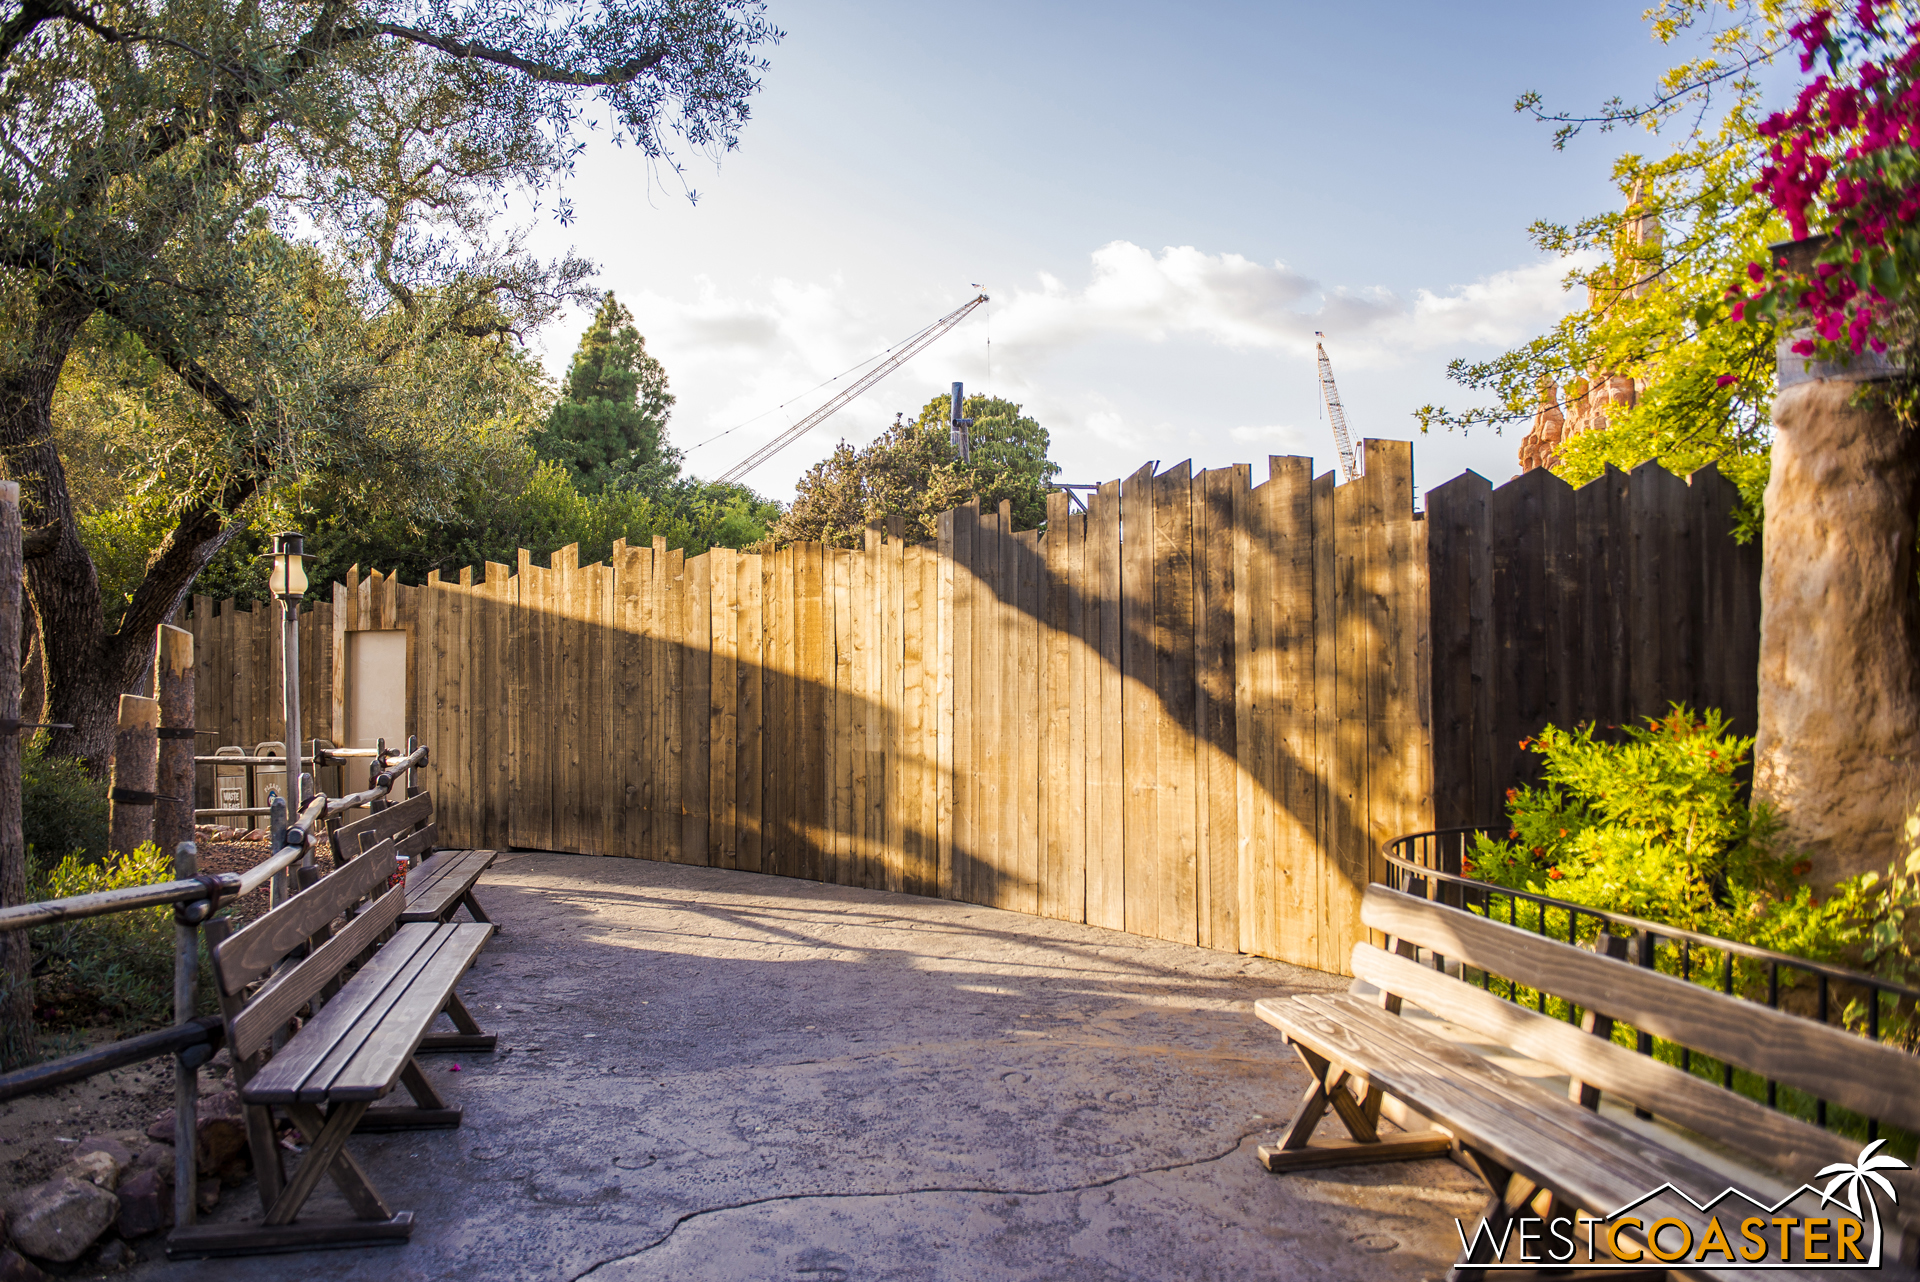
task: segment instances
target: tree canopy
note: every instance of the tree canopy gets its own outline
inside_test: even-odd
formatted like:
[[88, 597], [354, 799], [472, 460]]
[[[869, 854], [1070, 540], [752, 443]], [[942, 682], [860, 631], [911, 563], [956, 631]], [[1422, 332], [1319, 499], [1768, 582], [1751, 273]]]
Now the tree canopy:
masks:
[[[583, 126], [602, 126], [666, 174], [680, 175], [676, 148], [715, 153], [734, 147], [776, 31], [759, 0], [543, 0], [527, 5], [326, 0], [301, 6], [16, 0], [0, 12], [0, 441], [29, 524], [61, 527], [55, 552], [29, 565], [29, 590], [48, 642], [51, 720], [75, 722], [53, 748], [104, 761], [115, 700], [150, 660], [153, 632], [263, 494], [317, 484], [345, 494], [382, 492], [428, 516], [447, 513], [460, 491], [458, 458], [520, 392], [507, 346], [582, 292], [591, 265], [571, 254], [547, 262], [526, 251], [523, 230], [497, 226], [503, 197], [515, 191], [569, 218], [562, 180], [581, 151]], [[145, 520], [164, 532], [114, 619], [103, 599], [52, 420], [56, 397], [113, 402], [148, 460], [135, 482]], [[65, 377], [76, 350], [94, 354], [79, 387]]]
[[1500, 428], [1533, 417], [1549, 380], [1563, 396], [1599, 374], [1633, 378], [1646, 386], [1634, 407], [1609, 412], [1606, 429], [1579, 434], [1564, 444], [1555, 471], [1579, 485], [1612, 465], [1627, 469], [1651, 458], [1680, 475], [1713, 462], [1740, 487], [1753, 520], [1767, 476], [1775, 334], [1772, 324], [1747, 324], [1735, 316], [1728, 290], [1746, 279], [1747, 265], [1786, 233], [1786, 224], [1752, 189], [1766, 161], [1758, 73], [1785, 45], [1786, 5], [1769, 0], [1730, 6], [1710, 0], [1673, 0], [1652, 12], [1654, 37], [1671, 46], [1713, 25], [1709, 51], [1668, 70], [1652, 100], [1632, 104], [1615, 99], [1590, 116], [1546, 110], [1540, 94], [1523, 94], [1515, 108], [1556, 126], [1555, 147], [1566, 147], [1585, 130], [1641, 129], [1665, 146], [1658, 154], [1622, 153], [1612, 167], [1623, 205], [1571, 224], [1536, 222], [1529, 231], [1538, 248], [1574, 260], [1565, 287], [1587, 292], [1589, 306], [1571, 313], [1549, 332], [1487, 361], [1453, 360], [1449, 377], [1492, 401], [1461, 412], [1430, 404], [1415, 412], [1423, 430]]
[[870, 444], [858, 450], [842, 440], [829, 457], [810, 468], [797, 485], [794, 502], [772, 530], [780, 542], [817, 540], [839, 547], [860, 547], [867, 524], [900, 515], [909, 537], [922, 542], [935, 537], [937, 515], [976, 498], [988, 509], [1009, 500], [1016, 530], [1037, 528], [1045, 523], [1045, 496], [1060, 468], [1048, 458], [1048, 432], [1018, 404], [1001, 398], [976, 395], [964, 399], [963, 416], [972, 418], [969, 461], [963, 464], [951, 446], [949, 421], [951, 398], [942, 393], [931, 398], [912, 422], [901, 416]]

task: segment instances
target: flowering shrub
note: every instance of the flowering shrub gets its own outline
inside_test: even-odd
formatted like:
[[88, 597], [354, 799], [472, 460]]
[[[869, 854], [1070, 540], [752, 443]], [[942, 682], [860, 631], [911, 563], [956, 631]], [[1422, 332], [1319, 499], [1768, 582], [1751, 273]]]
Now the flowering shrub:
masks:
[[1796, 341], [1793, 351], [1804, 356], [1886, 350], [1887, 323], [1896, 305], [1907, 302], [1920, 269], [1920, 234], [1913, 228], [1920, 201], [1920, 22], [1899, 23], [1897, 7], [1879, 0], [1861, 0], [1847, 19], [1821, 8], [1790, 29], [1801, 48], [1801, 71], [1827, 68], [1803, 87], [1791, 109], [1773, 114], [1759, 129], [1769, 141], [1769, 161], [1755, 187], [1788, 221], [1797, 239], [1823, 229], [1832, 237], [1807, 274], [1789, 268], [1785, 259], [1747, 267], [1759, 291], [1744, 299], [1734, 290], [1733, 320], [1762, 312], [1778, 322], [1810, 322], [1813, 337]]

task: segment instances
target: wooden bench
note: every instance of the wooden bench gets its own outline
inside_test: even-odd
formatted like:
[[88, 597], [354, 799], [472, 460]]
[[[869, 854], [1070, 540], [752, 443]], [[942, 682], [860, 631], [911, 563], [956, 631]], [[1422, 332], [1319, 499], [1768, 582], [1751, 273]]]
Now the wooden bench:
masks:
[[[344, 1145], [354, 1132], [459, 1126], [460, 1110], [444, 1103], [413, 1058], [438, 1015], [461, 1007], [454, 988], [494, 929], [486, 924], [397, 924], [406, 902], [403, 888], [390, 884], [398, 866], [393, 842], [383, 841], [325, 878], [305, 869], [305, 888], [239, 932], [218, 918], [205, 931], [265, 1217], [261, 1224], [181, 1226], [168, 1238], [168, 1255], [183, 1258], [404, 1242], [413, 1230], [412, 1212], [393, 1212]], [[301, 1221], [296, 1217], [324, 1174], [348, 1201], [354, 1217]], [[291, 1120], [308, 1147], [290, 1176], [275, 1131], [275, 1109]], [[398, 1085], [404, 1085], [414, 1105], [372, 1108]], [[334, 934], [332, 924], [369, 895], [372, 901]], [[309, 1016], [277, 1050], [273, 1044], [304, 1010]], [[349, 977], [348, 970], [377, 948]]]
[[492, 850], [434, 850], [438, 837], [430, 792], [422, 792], [336, 829], [331, 836], [336, 865], [357, 856], [363, 848], [390, 838], [407, 865], [406, 906], [401, 922], [446, 922], [463, 904], [475, 922], [491, 922], [474, 896], [474, 886], [499, 853]]
[[[1391, 950], [1364, 943], [1353, 948], [1354, 992], [1261, 1000], [1257, 1015], [1280, 1030], [1315, 1079], [1279, 1145], [1258, 1150], [1273, 1172], [1450, 1154], [1482, 1178], [1493, 1192], [1483, 1215], [1491, 1231], [1572, 1214], [1606, 1217], [1669, 1183], [1703, 1203], [1732, 1185], [1781, 1197], [1829, 1164], [1857, 1162], [1864, 1142], [1815, 1127], [1692, 1073], [1611, 1042], [1612, 1019], [1911, 1132], [1920, 1132], [1920, 1059], [1840, 1029], [1714, 991], [1604, 954], [1577, 947], [1376, 885], [1363, 896], [1362, 921], [1389, 939]], [[1489, 1042], [1569, 1074], [1568, 1095], [1556, 1096], [1402, 1013], [1403, 1001]], [[1920, 1221], [1920, 1185], [1911, 1171], [1886, 1171], [1899, 1193], [1898, 1205], [1884, 1205], [1886, 1277], [1909, 1277]], [[1561, 998], [1584, 1012], [1581, 1026], [1534, 1012], [1446, 972], [1463, 965]], [[1707, 1263], [1663, 1263], [1642, 1276], [1721, 1277], [1815, 1276], [1810, 1266], [1744, 1270], [1715, 1256]], [[1670, 1215], [1707, 1233], [1704, 1214], [1668, 1189], [1632, 1211], [1645, 1225]], [[1453, 1278], [1482, 1278], [1495, 1255], [1469, 1226]], [[1671, 1129], [1599, 1115], [1603, 1095], [1709, 1141], [1697, 1147]], [[1310, 1144], [1310, 1136], [1330, 1108], [1342, 1120], [1351, 1143]], [[1389, 1099], [1410, 1131], [1382, 1135], [1378, 1122]], [[1717, 1151], [1740, 1159], [1738, 1180], [1700, 1160]], [[1644, 1238], [1627, 1228], [1620, 1236], [1651, 1265]], [[1748, 1161], [1775, 1175], [1746, 1176]]]

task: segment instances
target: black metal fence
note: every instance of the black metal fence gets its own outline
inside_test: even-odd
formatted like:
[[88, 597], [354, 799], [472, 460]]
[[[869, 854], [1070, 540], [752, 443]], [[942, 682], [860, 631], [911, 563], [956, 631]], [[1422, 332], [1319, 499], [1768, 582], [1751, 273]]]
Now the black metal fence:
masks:
[[[1920, 989], [1844, 967], [1476, 879], [1471, 872], [1472, 848], [1480, 835], [1499, 840], [1505, 827], [1463, 826], [1403, 835], [1384, 846], [1382, 882], [1395, 889], [1469, 911], [1570, 944], [1588, 946], [1603, 934], [1626, 941], [1630, 961], [1738, 997], [1841, 1028], [1872, 1040], [1920, 1052]], [[1828, 1128], [1861, 1129], [1868, 1140], [1880, 1136], [1878, 1119], [1829, 1116], [1828, 1102], [1736, 1068], [1635, 1029], [1637, 1051], [1670, 1059], [1688, 1072], [1716, 1072], [1722, 1085]], [[1578, 1023], [1579, 1009], [1525, 983], [1524, 977], [1499, 976], [1463, 967], [1461, 977], [1507, 999]], [[1434, 965], [1444, 967], [1447, 959], [1435, 956]]]

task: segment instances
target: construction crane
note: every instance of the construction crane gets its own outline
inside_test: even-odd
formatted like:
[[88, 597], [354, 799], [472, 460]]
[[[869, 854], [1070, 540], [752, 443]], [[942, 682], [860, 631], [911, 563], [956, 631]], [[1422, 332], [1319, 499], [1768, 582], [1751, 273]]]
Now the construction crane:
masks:
[[1345, 415], [1323, 341], [1324, 333], [1315, 331], [1319, 379], [1327, 416], [1331, 424], [1346, 481], [1356, 480], [1361, 474], [1351, 443]]
[[952, 329], [977, 307], [989, 301], [988, 295], [982, 294], [927, 326], [892, 349], [883, 361], [819, 407], [757, 449], [718, 478], [721, 483], [736, 482], [787, 446], [798, 440]]

